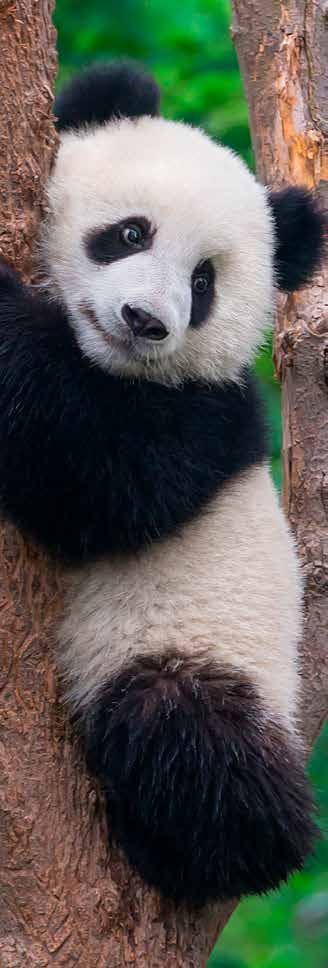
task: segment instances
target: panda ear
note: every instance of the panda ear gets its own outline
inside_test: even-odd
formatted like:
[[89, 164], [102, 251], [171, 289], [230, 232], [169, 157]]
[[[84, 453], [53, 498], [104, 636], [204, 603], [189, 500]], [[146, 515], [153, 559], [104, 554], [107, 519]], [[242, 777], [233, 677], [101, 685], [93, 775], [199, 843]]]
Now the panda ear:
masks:
[[110, 64], [96, 64], [76, 76], [65, 86], [56, 99], [54, 107], [54, 113], [57, 119], [56, 126], [59, 132], [75, 129], [90, 124], [102, 124], [119, 117], [136, 118], [146, 115], [154, 116], [159, 113], [160, 92], [155, 80], [134, 63], [121, 61]]
[[314, 195], [305, 188], [290, 187], [278, 192], [269, 192], [268, 197], [274, 219], [276, 235], [275, 267], [277, 284], [281, 290], [288, 292], [298, 289], [310, 280], [315, 270], [319, 268], [323, 258], [327, 231], [327, 221], [324, 213], [320, 211], [318, 201]]

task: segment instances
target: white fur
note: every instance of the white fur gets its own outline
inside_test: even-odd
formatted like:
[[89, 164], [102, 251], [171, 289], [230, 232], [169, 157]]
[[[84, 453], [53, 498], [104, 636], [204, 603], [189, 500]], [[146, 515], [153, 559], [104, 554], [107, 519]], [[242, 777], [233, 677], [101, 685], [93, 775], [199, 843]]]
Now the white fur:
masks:
[[[238, 379], [242, 365], [249, 362], [260, 342], [273, 305], [273, 224], [266, 193], [240, 159], [194, 128], [160, 119], [142, 119], [135, 121], [121, 120], [95, 129], [64, 135], [49, 187], [49, 215], [41, 244], [52, 290], [66, 304], [83, 353], [107, 370], [169, 382], [198, 377], [211, 380]], [[172, 649], [194, 655], [196, 664], [213, 655], [220, 665], [233, 665], [257, 685], [265, 707], [290, 727], [294, 720], [298, 684], [297, 645], [301, 620], [301, 585], [293, 544], [265, 466], [246, 472], [226, 485], [209, 507], [180, 533], [138, 555], [90, 565], [75, 575], [61, 632], [63, 667], [71, 700], [79, 706], [92, 701], [99, 689], [133, 657]], [[107, 266], [97, 265], [88, 258], [82, 239], [91, 229], [104, 228], [126, 217], [146, 216], [156, 231], [151, 249]], [[143, 308], [163, 321], [171, 334], [164, 343], [128, 351], [109, 344], [82, 309], [87, 302], [103, 330], [111, 336], [125, 337], [121, 308], [125, 302]], [[190, 329], [191, 275], [197, 263], [211, 257], [216, 269], [216, 296], [208, 321], [198, 329]]]
[[99, 689], [135, 656], [166, 652], [171, 649], [194, 656], [196, 664], [214, 656], [219, 666], [226, 664], [244, 672], [248, 680], [256, 684], [267, 712], [293, 728], [298, 686], [297, 644], [301, 623], [301, 581], [292, 540], [266, 466], [262, 466], [243, 474], [225, 486], [208, 510], [184, 528], [182, 535], [172, 537], [137, 556], [99, 563], [85, 568], [76, 576], [60, 635], [64, 669], [71, 700], [79, 706], [92, 701]]
[[[237, 377], [242, 365], [249, 362], [262, 339], [272, 311], [274, 228], [266, 193], [240, 159], [228, 149], [213, 142], [203, 133], [186, 125], [161, 119], [142, 118], [137, 121], [121, 120], [94, 129], [64, 134], [49, 187], [49, 214], [42, 241], [42, 255], [49, 277], [47, 283], [67, 306], [83, 352], [102, 367], [117, 372], [175, 382], [191, 376], [217, 381]], [[151, 249], [107, 266], [96, 265], [88, 258], [82, 239], [90, 229], [106, 227], [131, 215], [145, 215], [157, 230]], [[151, 344], [138, 340], [130, 350], [110, 346], [80, 308], [86, 301], [91, 305], [101, 326], [107, 333], [122, 339], [127, 330], [121, 312], [123, 303], [141, 307], [164, 322], [171, 334], [163, 343]], [[216, 296], [209, 320], [198, 329], [190, 329], [191, 275], [196, 265], [206, 258], [212, 258], [216, 271]]]

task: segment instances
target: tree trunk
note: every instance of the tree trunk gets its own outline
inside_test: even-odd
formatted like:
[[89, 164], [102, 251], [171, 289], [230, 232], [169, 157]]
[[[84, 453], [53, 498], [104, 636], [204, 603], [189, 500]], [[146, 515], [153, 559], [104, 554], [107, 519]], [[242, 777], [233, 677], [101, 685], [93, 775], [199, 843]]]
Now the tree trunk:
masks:
[[[116, 850], [107, 851], [93, 787], [76, 758], [56, 698], [56, 677], [51, 645], [61, 602], [61, 577], [45, 558], [6, 525], [2, 530], [0, 552], [2, 631], [0, 768], [2, 776], [0, 799], [0, 968], [43, 968], [51, 965], [87, 968], [122, 968], [132, 964], [141, 968], [203, 968], [216, 936], [234, 906], [208, 909], [200, 915], [176, 911], [144, 886]], [[327, 444], [324, 440], [324, 407], [326, 390], [324, 326], [319, 319], [322, 284], [319, 280], [312, 293], [284, 301], [282, 321], [285, 335], [279, 342], [280, 368], [284, 378], [285, 436], [286, 492], [291, 518], [308, 572], [307, 613], [308, 628], [304, 647], [305, 715], [308, 739], [314, 738], [326, 710], [327, 667], [324, 661], [324, 636], [327, 625], [325, 495], [328, 503]], [[312, 183], [322, 177], [323, 62], [320, 52], [321, 36], [318, 9], [313, 0], [307, 0], [306, 33], [315, 35], [315, 45], [305, 44], [296, 28], [301, 16], [301, 5], [287, 7], [258, 0], [258, 4], [235, 1], [235, 28], [251, 106], [252, 122], [260, 176], [275, 182], [279, 166], [283, 177]], [[30, 253], [42, 207], [42, 189], [50, 167], [55, 138], [49, 117], [55, 64], [54, 33], [51, 23], [53, 0], [0, 0], [1, 61], [0, 66], [1, 115], [0, 120], [0, 250], [28, 275], [31, 271]], [[308, 90], [313, 117], [309, 121]], [[310, 427], [312, 406], [316, 425]]]
[[[305, 596], [306, 618], [302, 650], [303, 674], [303, 696], [301, 707], [303, 730], [310, 748], [328, 713], [328, 446], [327, 423], [328, 379], [328, 303], [327, 296], [328, 260], [312, 286], [294, 295], [280, 297], [275, 332], [275, 359], [277, 373], [282, 382], [283, 420], [283, 495], [284, 505], [296, 537], [306, 582]], [[328, 0], [233, 0], [234, 18], [232, 32], [235, 41], [249, 105], [251, 129], [259, 179], [277, 188], [287, 183], [295, 183], [316, 189], [322, 197], [322, 204], [328, 211]]]
[[[44, 968], [51, 965], [89, 968], [123, 968], [132, 964], [141, 968], [201, 968], [229, 912], [210, 908], [198, 917], [165, 905], [133, 874], [118, 851], [112, 849], [108, 858], [105, 835], [95, 806], [96, 794], [77, 759], [66, 731], [64, 717], [56, 700], [56, 675], [51, 646], [61, 603], [62, 578], [42, 554], [27, 544], [7, 523], [0, 532], [1, 631], [0, 710], [0, 968]], [[31, 251], [42, 209], [42, 191], [50, 169], [56, 139], [50, 115], [56, 61], [55, 32], [51, 22], [54, 0], [0, 0], [0, 100], [0, 252], [29, 277], [32, 271]]]

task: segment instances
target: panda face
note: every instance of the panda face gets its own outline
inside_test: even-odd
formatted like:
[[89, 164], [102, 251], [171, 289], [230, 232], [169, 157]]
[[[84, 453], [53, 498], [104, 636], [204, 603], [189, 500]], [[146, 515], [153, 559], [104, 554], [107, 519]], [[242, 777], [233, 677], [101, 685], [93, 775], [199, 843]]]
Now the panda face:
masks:
[[41, 239], [50, 285], [66, 306], [82, 352], [101, 367], [115, 373], [177, 383], [189, 378], [219, 381], [235, 377], [253, 355], [268, 324], [273, 300], [273, 221], [265, 190], [230, 150], [217, 145], [197, 129], [158, 118], [113, 121], [102, 127], [64, 134], [49, 188], [49, 216]]

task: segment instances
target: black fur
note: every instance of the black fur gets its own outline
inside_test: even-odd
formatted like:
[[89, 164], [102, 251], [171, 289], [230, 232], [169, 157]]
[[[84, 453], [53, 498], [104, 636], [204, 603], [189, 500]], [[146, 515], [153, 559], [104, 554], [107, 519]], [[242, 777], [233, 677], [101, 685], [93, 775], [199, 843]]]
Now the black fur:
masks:
[[[89, 258], [94, 262], [101, 265], [106, 265], [135, 254], [139, 251], [143, 251], [147, 250], [151, 247], [154, 233], [148, 220], [143, 216], [138, 215], [132, 216], [110, 225], [105, 228], [94, 229], [88, 233], [84, 241], [85, 250]], [[124, 239], [122, 235], [123, 230], [130, 226], [137, 226], [140, 230], [142, 234], [140, 245], [129, 245]]]
[[[197, 265], [192, 275], [191, 285], [192, 291], [192, 300], [190, 324], [193, 328], [197, 328], [207, 320], [214, 300], [215, 292], [215, 272], [213, 264], [211, 260], [207, 260], [200, 265]], [[194, 283], [198, 276], [203, 274], [208, 278], [209, 284], [205, 292], [200, 293], [196, 291]]]
[[57, 119], [57, 129], [61, 132], [71, 129], [75, 130], [85, 125], [102, 124], [118, 117], [137, 118], [145, 115], [154, 116], [159, 113], [160, 92], [155, 80], [141, 69], [139, 65], [123, 61], [106, 64], [102, 63], [92, 66], [72, 79], [57, 96], [54, 107], [54, 114]]
[[266, 453], [261, 407], [250, 375], [245, 373], [243, 389], [233, 384], [224, 387], [191, 382], [178, 389], [147, 382], [116, 378], [89, 363], [81, 354], [64, 313], [56, 306], [31, 293], [2, 265], [0, 272], [0, 503], [5, 514], [49, 549], [70, 559], [93, 556], [101, 553], [134, 551], [173, 532], [207, 505], [208, 501], [231, 476], [263, 460]]
[[173, 656], [164, 658], [136, 658], [106, 689], [79, 724], [89, 767], [98, 777], [107, 801], [110, 828], [131, 862], [146, 881], [174, 900], [200, 906], [209, 901], [237, 898], [245, 894], [264, 892], [276, 886], [294, 870], [301, 868], [312, 846], [315, 830], [312, 818], [312, 801], [299, 751], [295, 750], [295, 740], [265, 718], [255, 689], [236, 670], [220, 669], [202, 659], [198, 670], [194, 658]]
[[276, 193], [270, 192], [269, 198], [275, 222], [277, 246], [275, 258], [276, 280], [280, 289], [288, 292], [298, 289], [311, 279], [313, 272], [319, 268], [324, 255], [327, 230], [327, 223], [325, 215], [320, 209], [318, 201], [310, 191], [294, 186]]

